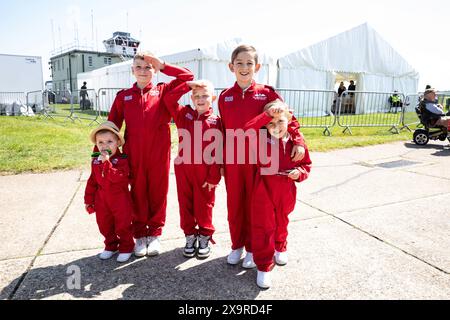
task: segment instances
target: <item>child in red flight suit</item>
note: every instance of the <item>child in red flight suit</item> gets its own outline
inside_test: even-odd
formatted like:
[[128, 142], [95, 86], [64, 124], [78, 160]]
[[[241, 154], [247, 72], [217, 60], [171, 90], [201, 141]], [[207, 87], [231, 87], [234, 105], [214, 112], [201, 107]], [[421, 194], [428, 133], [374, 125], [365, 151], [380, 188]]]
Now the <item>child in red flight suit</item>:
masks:
[[[292, 115], [285, 104], [278, 99], [266, 105], [263, 113], [247, 123], [246, 128], [258, 130], [264, 126], [267, 130], [258, 131], [258, 142], [263, 140], [264, 144], [258, 144], [258, 171], [256, 175], [252, 198], [252, 245], [254, 260], [257, 266], [257, 285], [262, 288], [269, 288], [271, 284], [270, 272], [274, 267], [273, 259], [275, 254], [275, 260], [278, 265], [286, 265], [288, 260], [287, 254], [288, 216], [294, 209], [296, 202], [296, 187], [295, 182], [300, 182], [308, 178], [311, 166], [311, 162], [306, 144], [304, 144], [305, 154], [301, 161], [293, 161], [290, 156], [294, 143], [287, 130], [288, 124], [292, 119]], [[265, 144], [265, 150], [261, 150]], [[273, 171], [274, 162], [276, 167]]]
[[[211, 251], [209, 240], [213, 243], [212, 236], [215, 230], [212, 221], [212, 214], [215, 198], [215, 189], [221, 179], [220, 168], [221, 159], [215, 158], [222, 154], [223, 143], [220, 118], [213, 114], [212, 104], [215, 99], [213, 85], [209, 81], [200, 80], [183, 83], [164, 96], [164, 103], [172, 116], [178, 129], [179, 139], [179, 153], [175, 161], [175, 171], [180, 212], [180, 225], [186, 237], [186, 243], [183, 253], [184, 257], [193, 257], [196, 253], [199, 258], [205, 258], [209, 256]], [[178, 100], [192, 89], [191, 98], [195, 108], [193, 110], [189, 105], [183, 106], [178, 104]], [[214, 143], [217, 150], [211, 150], [211, 153], [206, 152], [208, 148], [214, 147]], [[214, 142], [207, 142], [213, 135], [215, 138]]]
[[[151, 256], [159, 254], [161, 249], [160, 238], [166, 218], [167, 197], [169, 180], [171, 138], [170, 133], [170, 124], [171, 116], [162, 103], [163, 97], [181, 83], [192, 80], [194, 76], [189, 70], [171, 65], [150, 54], [137, 54], [134, 59], [132, 69], [136, 82], [132, 88], [119, 92], [113, 104], [108, 119], [116, 124], [119, 130], [124, 122], [126, 123], [124, 153], [128, 154], [131, 174], [131, 192], [134, 204], [133, 226], [136, 243], [134, 254], [139, 257], [147, 255]], [[158, 70], [167, 75], [177, 77], [169, 83], [152, 84], [152, 78]]]
[[[258, 62], [258, 55], [254, 47], [242, 44], [233, 51], [229, 67], [236, 77], [236, 82], [233, 87], [222, 91], [219, 98], [218, 105], [225, 135], [224, 152], [224, 175], [227, 193], [228, 220], [232, 245], [232, 250], [226, 259], [229, 264], [238, 264], [243, 254], [244, 246], [247, 252], [242, 265], [245, 268], [252, 268], [256, 266], [253, 260], [251, 238], [251, 201], [256, 171], [256, 165], [249, 159], [249, 152], [248, 137], [244, 137], [245, 145], [240, 147], [239, 142], [243, 140], [239, 136], [246, 123], [261, 113], [268, 102], [281, 98], [272, 87], [255, 83], [253, 76], [262, 67]], [[294, 161], [300, 160], [304, 156], [303, 139], [300, 134], [298, 122], [294, 119], [289, 125], [289, 131], [294, 142], [294, 146], [291, 155]]]
[[98, 226], [101, 233], [104, 237], [105, 249], [100, 255], [100, 259], [105, 260], [111, 258], [118, 250], [119, 254], [117, 258], [117, 262], [127, 262], [132, 253], [134, 245], [132, 229], [132, 202], [130, 193], [128, 188], [129, 182], [129, 168], [127, 156], [119, 151], [119, 147], [124, 144], [124, 139], [121, 135], [118, 128], [114, 123], [107, 121], [92, 131], [90, 136], [91, 140], [95, 144], [99, 151], [93, 154], [91, 166], [91, 174], [87, 182], [84, 199], [86, 209], [90, 214], [95, 212]]

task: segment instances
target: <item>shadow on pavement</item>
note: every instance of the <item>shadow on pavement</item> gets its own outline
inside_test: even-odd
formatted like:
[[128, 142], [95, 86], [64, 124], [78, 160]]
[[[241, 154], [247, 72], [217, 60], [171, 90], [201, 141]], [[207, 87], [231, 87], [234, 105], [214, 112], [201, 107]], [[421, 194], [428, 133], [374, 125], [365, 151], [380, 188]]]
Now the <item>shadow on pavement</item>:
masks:
[[436, 152], [431, 154], [431, 155], [438, 156], [446, 156], [450, 155], [450, 146], [448, 145], [437, 144], [429, 143], [423, 146], [420, 146], [414, 143], [413, 143], [408, 142], [404, 144], [406, 148], [413, 149], [434, 149], [438, 150]]
[[[133, 299], [200, 300], [223, 299], [230, 300], [237, 299], [248, 300], [255, 299], [261, 290], [256, 284], [256, 270], [244, 270], [240, 265], [234, 266], [226, 264], [226, 257], [202, 260], [200, 266], [196, 260], [193, 267], [182, 266], [189, 261], [182, 256], [182, 249], [175, 249], [155, 257], [141, 258], [132, 258], [125, 264], [119, 264], [114, 258], [102, 262], [96, 255], [53, 266], [31, 269], [22, 284], [12, 298], [22, 300], [51, 298], [62, 299], [72, 298], [126, 299]], [[9, 292], [16, 283], [16, 278], [2, 292]], [[65, 297], [53, 297], [64, 293]], [[114, 292], [104, 293], [111, 290]]]

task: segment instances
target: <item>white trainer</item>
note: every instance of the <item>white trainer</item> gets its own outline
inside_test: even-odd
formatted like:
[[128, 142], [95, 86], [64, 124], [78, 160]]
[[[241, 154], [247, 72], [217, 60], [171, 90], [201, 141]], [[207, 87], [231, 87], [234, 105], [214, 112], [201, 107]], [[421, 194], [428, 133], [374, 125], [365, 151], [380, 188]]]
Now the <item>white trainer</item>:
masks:
[[100, 252], [99, 258], [102, 260], [107, 260], [111, 258], [112, 258], [112, 256], [118, 251], [110, 251], [104, 250], [101, 254]]
[[288, 256], [287, 251], [281, 252], [275, 251], [275, 260], [278, 265], [283, 266], [287, 264], [288, 262]]
[[130, 258], [132, 254], [133, 253], [120, 253], [117, 258], [117, 262], [124, 263], [122, 262], [127, 262]]
[[267, 289], [271, 287], [272, 282], [271, 280], [271, 276], [270, 272], [267, 272], [257, 271], [257, 284], [260, 288], [264, 289]]
[[232, 252], [228, 255], [227, 259], [227, 263], [233, 265], [234, 265], [238, 264], [242, 257], [243, 252], [243, 248], [240, 248], [238, 249], [230, 251]]
[[255, 265], [253, 258], [253, 254], [251, 252], [247, 252], [247, 253], [243, 261], [242, 266], [242, 267], [247, 269], [251, 269], [256, 267], [256, 263]]
[[134, 249], [134, 255], [138, 257], [142, 257], [146, 255], [147, 251], [147, 241], [146, 237], [144, 237], [136, 239], [136, 241]]
[[147, 246], [148, 244], [147, 251], [147, 255], [150, 256], [154, 256], [159, 254], [161, 250], [161, 244], [158, 236], [154, 237], [153, 236], [149, 236], [148, 238], [147, 236]]

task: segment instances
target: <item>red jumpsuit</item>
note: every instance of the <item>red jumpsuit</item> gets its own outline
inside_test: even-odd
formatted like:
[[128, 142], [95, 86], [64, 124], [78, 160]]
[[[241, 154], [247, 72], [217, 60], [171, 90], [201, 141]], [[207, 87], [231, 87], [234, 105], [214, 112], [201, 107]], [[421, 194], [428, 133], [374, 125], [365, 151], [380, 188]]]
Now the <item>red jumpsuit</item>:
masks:
[[[265, 272], [269, 271], [274, 267], [273, 258], [275, 251], [282, 252], [286, 251], [289, 219], [288, 216], [294, 209], [296, 202], [296, 187], [295, 182], [300, 182], [308, 178], [311, 167], [311, 161], [306, 143], [304, 144], [305, 152], [305, 157], [301, 160], [294, 163], [291, 159], [291, 152], [294, 145], [293, 141], [291, 137], [286, 141], [271, 137], [267, 130], [261, 132], [266, 135], [267, 146], [265, 155], [272, 161], [275, 161], [273, 157], [278, 157], [278, 173], [269, 175], [261, 173], [261, 170], [271, 166], [271, 162], [264, 161], [264, 165], [260, 160], [262, 158], [258, 155], [258, 171], [255, 178], [254, 187], [252, 197], [252, 224], [251, 228], [252, 234], [253, 258], [258, 270]], [[247, 124], [246, 129], [251, 128], [258, 129], [270, 122], [273, 119], [264, 112], [259, 116], [255, 118]], [[300, 173], [299, 179], [295, 181], [288, 177], [286, 174], [294, 169], [298, 169]]]
[[[225, 135], [224, 147], [225, 179], [227, 194], [228, 220], [233, 251], [243, 246], [248, 252], [252, 252], [250, 224], [251, 199], [256, 171], [256, 166], [249, 158], [249, 145], [247, 137], [245, 140], [245, 145], [238, 149], [237, 137], [233, 137], [234, 133], [226, 130], [244, 129], [246, 123], [261, 114], [265, 105], [270, 102], [277, 99], [283, 100], [275, 91], [272, 87], [264, 85], [257, 84], [253, 81], [250, 87], [243, 91], [237, 83], [232, 87], [223, 91], [220, 95], [218, 105]], [[299, 126], [298, 121], [294, 121], [290, 124], [289, 131], [297, 145], [303, 145], [304, 141], [298, 130]], [[246, 157], [244, 163], [238, 164], [238, 151]], [[227, 149], [231, 142], [234, 142], [234, 148]], [[227, 156], [229, 152], [234, 153], [234, 156]]]
[[[175, 172], [177, 184], [177, 189], [180, 212], [180, 226], [186, 235], [197, 235], [212, 236], [215, 230], [212, 221], [212, 211], [214, 206], [215, 196], [215, 189], [209, 191], [208, 187], [202, 188], [205, 182], [216, 185], [218, 184], [221, 178], [220, 171], [220, 160], [215, 159], [216, 153], [212, 152], [207, 164], [203, 156], [203, 152], [212, 142], [203, 140], [205, 132], [210, 129], [215, 129], [215, 133], [222, 135], [220, 118], [213, 114], [212, 108], [200, 115], [188, 105], [184, 106], [178, 104], [178, 100], [186, 93], [190, 91], [189, 85], [183, 83], [169, 93], [164, 97], [164, 103], [173, 117], [177, 127], [179, 135], [179, 146], [186, 146], [179, 150], [178, 158], [175, 161]], [[223, 144], [221, 139], [219, 145], [221, 150]], [[190, 137], [190, 141], [184, 140]], [[189, 132], [189, 137], [185, 135]], [[181, 133], [182, 129], [186, 132]]]
[[129, 180], [129, 167], [127, 157], [118, 151], [109, 160], [102, 163], [97, 157], [92, 159], [91, 168], [91, 173], [86, 186], [84, 200], [86, 205], [93, 205], [96, 213], [96, 218], [100, 232], [105, 238], [105, 250], [114, 251], [118, 249], [120, 253], [129, 253], [133, 251], [134, 243], [132, 229], [132, 214], [133, 210], [131, 196], [128, 188]]
[[170, 122], [171, 116], [161, 101], [166, 93], [170, 91], [179, 84], [193, 79], [193, 74], [186, 69], [166, 64], [163, 72], [169, 76], [176, 76], [177, 78], [168, 84], [164, 83], [155, 86], [151, 83], [143, 89], [138, 88], [136, 83], [132, 88], [119, 92], [113, 104], [108, 119], [116, 124], [120, 130], [124, 120], [126, 125], [125, 136], [125, 144], [122, 149], [129, 157], [131, 173], [131, 193], [135, 207], [133, 221], [134, 237], [139, 238], [149, 236], [160, 236], [165, 225], [169, 177], [171, 140], [170, 133]]

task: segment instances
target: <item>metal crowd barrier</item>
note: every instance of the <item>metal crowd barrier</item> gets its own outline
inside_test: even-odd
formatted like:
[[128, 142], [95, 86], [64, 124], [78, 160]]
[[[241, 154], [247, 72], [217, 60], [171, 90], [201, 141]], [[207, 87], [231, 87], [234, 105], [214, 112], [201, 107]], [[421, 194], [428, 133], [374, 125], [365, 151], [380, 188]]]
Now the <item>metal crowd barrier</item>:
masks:
[[72, 99], [71, 97], [72, 93], [68, 90], [45, 90], [43, 93], [44, 107], [42, 115], [46, 118], [62, 117], [68, 119], [72, 113], [72, 105], [71, 103]]
[[335, 92], [331, 90], [304, 90], [282, 89], [276, 89], [285, 102], [292, 110], [294, 115], [298, 120], [302, 128], [324, 128], [323, 135], [331, 135], [330, 128], [336, 124], [336, 120], [334, 108], [337, 102]]
[[9, 116], [14, 115], [20, 115], [20, 106], [26, 104], [26, 93], [24, 92], [0, 92], [0, 115], [5, 115]]
[[[346, 91], [339, 98], [333, 90], [310, 90], [276, 89], [285, 102], [291, 109], [303, 128], [323, 128], [323, 135], [331, 135], [330, 129], [336, 125], [351, 133], [351, 127], [389, 127], [391, 131], [397, 133], [403, 129], [412, 130], [408, 127], [420, 124], [414, 110], [422, 93], [406, 94], [395, 92], [380, 92]], [[13, 104], [33, 109], [33, 113], [46, 118], [63, 117], [74, 122], [82, 119], [91, 120], [90, 125], [104, 120], [107, 116], [119, 91], [124, 88], [102, 88], [97, 91], [89, 89], [84, 92], [79, 90], [72, 92], [68, 90], [56, 91], [50, 90], [27, 92], [0, 92], [0, 114], [15, 115]], [[438, 92], [438, 100], [448, 112], [450, 108], [450, 91], [443, 94]], [[402, 104], [393, 106], [388, 100], [394, 93], [400, 97]], [[179, 103], [184, 105], [191, 104], [189, 92], [180, 99]], [[213, 109], [218, 115], [217, 99], [213, 104]], [[217, 88], [214, 93], [218, 96], [223, 89]]]
[[94, 89], [87, 89], [85, 90], [76, 90], [71, 92], [70, 101], [71, 106], [70, 110], [70, 114], [67, 118], [74, 122], [76, 120], [81, 122], [81, 119], [88, 120], [93, 120], [89, 125], [95, 122], [99, 124], [100, 123], [98, 120], [100, 116], [99, 112], [97, 94]]
[[[337, 114], [337, 122], [339, 126], [344, 128], [343, 132], [351, 132], [351, 127], [390, 127], [389, 132], [400, 133], [398, 128], [402, 123], [403, 113], [405, 98], [404, 93], [394, 92], [380, 92], [358, 91], [345, 91], [339, 99]], [[391, 103], [389, 98], [396, 93], [400, 99], [401, 103], [395, 104]]]
[[97, 92], [97, 98], [98, 110], [99, 118], [103, 118], [108, 116], [107, 115], [110, 111], [118, 92], [124, 89], [125, 88], [100, 88]]
[[410, 129], [411, 126], [420, 127], [421, 125], [415, 109], [423, 96], [423, 93], [415, 93], [411, 94], [406, 94], [405, 101], [405, 106], [403, 110], [402, 121], [402, 126], [400, 130], [402, 130], [406, 129], [411, 132], [412, 132], [411, 127]]
[[35, 114], [39, 115], [43, 113], [45, 106], [44, 96], [42, 90], [38, 90], [34, 91], [28, 92], [26, 94], [26, 103], [27, 109], [28, 109], [32, 110], [33, 114]]

